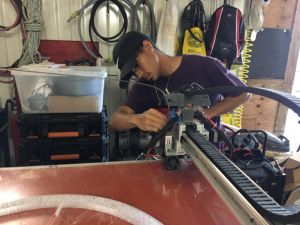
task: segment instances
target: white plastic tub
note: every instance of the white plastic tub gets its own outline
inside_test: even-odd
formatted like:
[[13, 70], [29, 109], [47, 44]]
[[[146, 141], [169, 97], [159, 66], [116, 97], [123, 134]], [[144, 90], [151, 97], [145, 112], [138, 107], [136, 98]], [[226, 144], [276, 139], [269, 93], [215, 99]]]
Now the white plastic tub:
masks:
[[23, 113], [59, 113], [82, 112], [101, 112], [103, 105], [104, 81], [107, 76], [107, 72], [102, 67], [75, 67], [53, 68], [53, 65], [30, 65], [11, 70], [11, 72], [15, 79]]

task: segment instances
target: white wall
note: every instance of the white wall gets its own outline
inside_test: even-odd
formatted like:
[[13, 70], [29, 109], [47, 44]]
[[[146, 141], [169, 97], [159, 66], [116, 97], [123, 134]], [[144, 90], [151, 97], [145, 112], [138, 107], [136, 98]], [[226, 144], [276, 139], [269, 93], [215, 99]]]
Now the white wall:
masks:
[[[298, 149], [299, 145], [299, 133], [298, 133], [300, 129], [300, 122], [296, 122], [299, 121], [299, 117], [295, 112], [290, 109], [288, 109], [285, 126], [284, 133], [284, 134], [290, 141], [290, 148], [292, 151], [296, 151]], [[300, 54], [298, 54], [297, 66], [296, 69], [294, 81], [291, 95], [298, 97], [299, 99], [300, 97]]]
[[[0, 32], [0, 67], [5, 67], [9, 65], [15, 61], [19, 56], [22, 48], [20, 28], [18, 26], [12, 30], [7, 32]], [[15, 21], [16, 13], [12, 6], [8, 0], [0, 0], [0, 25], [10, 25]], [[0, 107], [4, 107], [4, 102], [5, 104], [6, 99], [10, 98], [11, 94], [11, 85], [5, 84], [0, 83]], [[1, 80], [5, 80], [2, 77]]]
[[[81, 8], [85, 1], [83, 0], [43, 0], [43, 10], [44, 28], [41, 35], [41, 39], [52, 40], [79, 40], [79, 36], [77, 30], [77, 21], [75, 20], [70, 23], [66, 22], [70, 15], [75, 11]], [[0, 67], [10, 66], [14, 62], [20, 57], [22, 49], [22, 37], [19, 26], [18, 27], [8, 32], [0, 32]], [[120, 19], [120, 17], [111, 10], [110, 16], [107, 16], [105, 8], [98, 10], [98, 18], [96, 22], [99, 26], [99, 30], [104, 34], [117, 32]], [[105, 99], [105, 104], [109, 105], [110, 111], [115, 109], [117, 107], [125, 94], [118, 89], [118, 82], [107, 80], [106, 84]], [[0, 25], [9, 25], [14, 21], [16, 13], [8, 0], [0, 0]], [[202, 0], [206, 13], [209, 17], [215, 9], [224, 2], [221, 0]], [[157, 24], [158, 26], [165, 0], [152, 0]], [[10, 96], [9, 85], [0, 84], [0, 98], [2, 98], [2, 103]], [[112, 47], [101, 43], [99, 47], [101, 53], [105, 58], [111, 55]], [[86, 14], [82, 22], [85, 40], [88, 40], [88, 35], [87, 26], [89, 18], [89, 14]], [[244, 1], [246, 0], [232, 0], [227, 2], [243, 11]], [[114, 68], [108, 68], [109, 77], [116, 79], [118, 74], [118, 70]], [[179, 5], [180, 13], [190, 0], [174, 0]], [[137, 0], [131, 0], [135, 3]]]

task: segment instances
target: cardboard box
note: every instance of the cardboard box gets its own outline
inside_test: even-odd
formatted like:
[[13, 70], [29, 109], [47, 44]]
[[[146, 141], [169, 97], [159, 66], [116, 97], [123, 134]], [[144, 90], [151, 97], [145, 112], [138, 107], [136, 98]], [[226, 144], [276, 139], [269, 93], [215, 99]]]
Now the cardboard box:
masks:
[[298, 183], [286, 183], [284, 188], [284, 192], [289, 192], [293, 191], [299, 187], [300, 187], [300, 182]]
[[284, 164], [284, 171], [286, 174], [286, 183], [300, 183], [300, 153], [297, 153], [292, 156], [289, 157]]
[[83, 113], [98, 112], [100, 107], [102, 108], [102, 106], [100, 106], [100, 102], [98, 97], [96, 96], [49, 96], [48, 99], [48, 112], [51, 113], [67, 113], [78, 112]]

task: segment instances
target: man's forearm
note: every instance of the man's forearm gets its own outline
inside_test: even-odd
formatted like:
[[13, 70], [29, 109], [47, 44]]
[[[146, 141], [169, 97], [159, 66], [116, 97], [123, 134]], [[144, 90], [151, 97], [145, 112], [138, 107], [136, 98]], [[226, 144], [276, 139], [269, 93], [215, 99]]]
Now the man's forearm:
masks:
[[135, 112], [129, 107], [125, 106], [121, 106], [112, 116], [109, 124], [110, 128], [111, 128], [118, 131], [122, 131], [130, 129], [136, 127], [144, 131], [148, 131], [157, 132], [163, 128], [166, 124], [168, 120], [168, 118], [163, 114], [155, 109], [150, 108], [150, 109], [140, 114], [135, 114]]
[[251, 98], [251, 94], [245, 93], [242, 94], [236, 97], [227, 97], [222, 100], [204, 111], [207, 117], [210, 118], [221, 115], [228, 112], [232, 111], [240, 105], [246, 102]]
[[132, 121], [134, 121], [134, 116], [135, 118], [136, 114], [129, 114], [121, 112], [115, 112], [112, 116], [109, 123], [109, 127], [117, 131], [122, 131], [130, 129], [136, 127], [136, 124]]

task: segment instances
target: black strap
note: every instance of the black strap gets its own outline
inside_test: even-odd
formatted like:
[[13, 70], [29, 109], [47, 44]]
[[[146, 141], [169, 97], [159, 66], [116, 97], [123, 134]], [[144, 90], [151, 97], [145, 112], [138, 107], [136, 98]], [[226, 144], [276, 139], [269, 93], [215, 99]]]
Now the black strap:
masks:
[[[182, 14], [181, 21], [182, 30], [185, 31], [186, 29], [190, 29], [194, 27], [199, 27], [203, 32], [205, 29], [206, 21], [206, 17], [203, 4], [202, 1], [198, 0], [193, 0], [185, 7]], [[200, 40], [192, 34], [191, 34], [193, 38], [195, 38], [196, 40]], [[191, 30], [190, 33], [192, 33]]]
[[233, 63], [233, 59], [227, 59], [226, 62], [226, 67], [229, 71], [230, 70]]
[[187, 29], [191, 36], [196, 40], [201, 43], [204, 41], [200, 39], [196, 36], [195, 35], [192, 31], [191, 28], [189, 28]]

